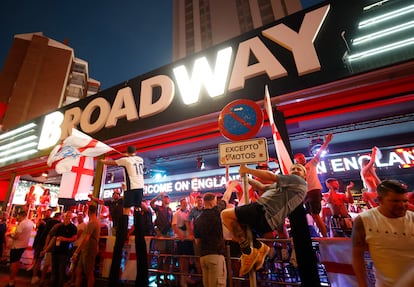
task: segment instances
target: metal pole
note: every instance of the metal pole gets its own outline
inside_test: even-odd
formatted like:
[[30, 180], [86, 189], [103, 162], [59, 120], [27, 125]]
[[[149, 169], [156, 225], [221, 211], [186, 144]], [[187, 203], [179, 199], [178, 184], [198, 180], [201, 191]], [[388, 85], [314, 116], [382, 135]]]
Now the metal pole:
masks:
[[226, 261], [227, 271], [228, 283], [228, 287], [233, 287], [233, 281], [232, 277], [233, 277], [232, 271], [231, 258], [231, 252], [230, 248], [231, 248], [229, 244], [226, 244]]
[[[249, 203], [248, 184], [248, 177], [246, 173], [243, 177], [243, 188], [244, 200], [244, 204], [248, 204]], [[250, 287], [256, 287], [257, 285], [256, 276], [256, 272], [253, 267], [253, 269], [249, 272], [249, 275]], [[248, 240], [251, 242], [253, 241], [253, 236], [251, 231], [249, 227], [246, 227], [246, 231]]]
[[14, 196], [15, 187], [15, 185], [16, 187], [18, 182], [20, 178], [21, 177], [16, 175], [16, 172], [13, 172], [10, 177], [9, 183], [6, 195], [6, 199], [3, 204], [2, 209], [4, 209], [7, 213], [9, 216], [12, 208], [12, 200]]

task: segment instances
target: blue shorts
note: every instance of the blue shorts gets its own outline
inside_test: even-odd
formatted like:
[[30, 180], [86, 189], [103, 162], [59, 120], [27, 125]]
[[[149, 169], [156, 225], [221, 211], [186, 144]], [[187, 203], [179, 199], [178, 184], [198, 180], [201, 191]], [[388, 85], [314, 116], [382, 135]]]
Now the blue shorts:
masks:
[[128, 208], [131, 207], [141, 207], [142, 200], [143, 196], [143, 190], [142, 188], [140, 189], [136, 189], [126, 190], [124, 193], [124, 207]]

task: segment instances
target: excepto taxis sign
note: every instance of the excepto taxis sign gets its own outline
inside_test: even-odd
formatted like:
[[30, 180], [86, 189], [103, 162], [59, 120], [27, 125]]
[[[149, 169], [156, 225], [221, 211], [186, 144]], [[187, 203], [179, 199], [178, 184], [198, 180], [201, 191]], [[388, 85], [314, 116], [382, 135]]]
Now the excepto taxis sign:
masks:
[[243, 164], [264, 162], [268, 162], [268, 150], [266, 138], [258, 138], [249, 140], [227, 143], [219, 143], [219, 166], [230, 166]]

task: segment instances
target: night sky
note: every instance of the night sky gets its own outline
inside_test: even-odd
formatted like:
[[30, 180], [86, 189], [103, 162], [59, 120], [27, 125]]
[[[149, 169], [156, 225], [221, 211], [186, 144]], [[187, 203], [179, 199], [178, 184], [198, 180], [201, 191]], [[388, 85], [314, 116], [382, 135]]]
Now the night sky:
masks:
[[[57, 0], [2, 0], [0, 6], [0, 68], [2, 68], [12, 43], [14, 35], [27, 33], [42, 32], [45, 36], [60, 42], [68, 41], [68, 45], [74, 49], [75, 56], [89, 62], [89, 73], [91, 77], [101, 82], [101, 89], [105, 89], [168, 64], [172, 61], [172, 0], [134, 0], [112, 1], [107, 0], [95, 1], [74, 0], [70, 1]], [[320, 2], [322, 0], [301, 0], [304, 8], [308, 7]]]
[[60, 42], [68, 41], [68, 45], [74, 49], [75, 56], [88, 62], [90, 77], [101, 82], [101, 89], [105, 89], [160, 67], [172, 63], [172, 1], [158, 0], [89, 1], [77, 0], [68, 1], [44, 0], [35, 1], [29, 0], [3, 0], [0, 5], [0, 67], [2, 68], [6, 59], [15, 34], [42, 32], [45, 36]]

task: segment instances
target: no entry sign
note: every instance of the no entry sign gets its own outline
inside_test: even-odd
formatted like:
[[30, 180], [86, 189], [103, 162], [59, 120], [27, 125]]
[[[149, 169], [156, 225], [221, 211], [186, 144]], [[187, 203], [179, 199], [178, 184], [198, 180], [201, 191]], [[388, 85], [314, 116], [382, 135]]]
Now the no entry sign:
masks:
[[233, 141], [246, 140], [255, 137], [260, 130], [263, 124], [263, 113], [261, 109], [255, 102], [250, 100], [243, 99], [241, 100], [237, 100], [230, 103], [224, 107], [219, 116], [219, 128], [222, 135], [228, 139]]

